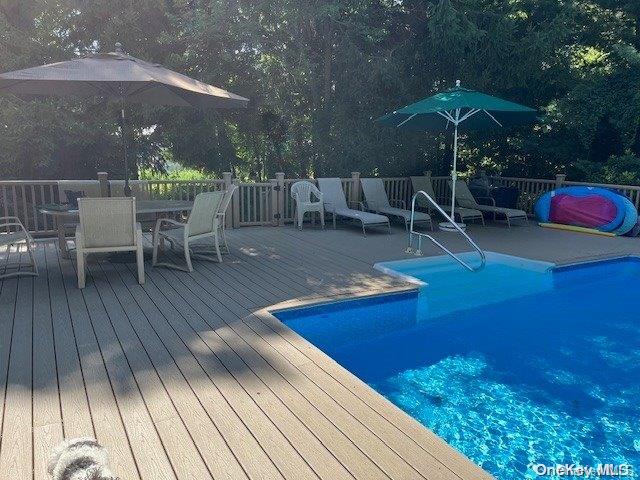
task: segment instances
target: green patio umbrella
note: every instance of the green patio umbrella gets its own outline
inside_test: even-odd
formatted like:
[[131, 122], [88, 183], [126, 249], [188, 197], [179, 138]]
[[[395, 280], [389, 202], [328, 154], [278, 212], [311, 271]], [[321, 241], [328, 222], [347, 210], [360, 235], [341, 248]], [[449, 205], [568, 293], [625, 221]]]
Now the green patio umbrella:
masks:
[[455, 189], [457, 177], [457, 158], [458, 132], [490, 129], [527, 124], [535, 122], [538, 112], [534, 109], [515, 103], [472, 90], [461, 87], [458, 79], [455, 87], [407, 106], [381, 117], [376, 120], [379, 124], [391, 126], [411, 131], [418, 131], [441, 132], [453, 130], [454, 134], [452, 180], [451, 218], [454, 218], [455, 198]]

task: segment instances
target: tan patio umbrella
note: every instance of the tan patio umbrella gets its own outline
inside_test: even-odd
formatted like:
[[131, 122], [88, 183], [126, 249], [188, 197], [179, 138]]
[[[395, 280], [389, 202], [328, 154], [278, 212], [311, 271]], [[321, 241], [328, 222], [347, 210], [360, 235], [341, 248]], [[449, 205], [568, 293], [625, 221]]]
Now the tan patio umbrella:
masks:
[[[206, 84], [165, 68], [158, 64], [150, 63], [128, 55], [123, 52], [121, 44], [117, 43], [115, 52], [93, 54], [73, 60], [49, 64], [0, 74], [0, 93], [8, 93], [16, 95], [69, 96], [84, 98], [99, 96], [115, 99], [121, 102], [121, 127], [124, 133], [125, 121], [125, 104], [130, 103], [140, 103], [152, 105], [177, 106], [186, 106], [200, 108], [245, 108], [249, 100], [220, 88]], [[123, 134], [123, 142], [125, 169], [125, 194], [130, 195], [128, 162], [126, 148]]]

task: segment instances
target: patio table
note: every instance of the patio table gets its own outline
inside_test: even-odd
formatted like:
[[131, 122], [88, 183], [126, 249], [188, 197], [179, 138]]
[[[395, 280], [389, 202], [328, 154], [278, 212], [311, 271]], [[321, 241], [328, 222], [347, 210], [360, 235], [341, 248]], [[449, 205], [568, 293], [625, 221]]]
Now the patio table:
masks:
[[[39, 207], [40, 214], [51, 216], [57, 226], [59, 247], [63, 257], [68, 258], [69, 254], [65, 232], [65, 223], [77, 223], [78, 215], [78, 209], [68, 204], [46, 204]], [[140, 200], [136, 202], [136, 211], [137, 215], [150, 214], [173, 213], [189, 211], [193, 208], [193, 202], [189, 201], [175, 200]]]

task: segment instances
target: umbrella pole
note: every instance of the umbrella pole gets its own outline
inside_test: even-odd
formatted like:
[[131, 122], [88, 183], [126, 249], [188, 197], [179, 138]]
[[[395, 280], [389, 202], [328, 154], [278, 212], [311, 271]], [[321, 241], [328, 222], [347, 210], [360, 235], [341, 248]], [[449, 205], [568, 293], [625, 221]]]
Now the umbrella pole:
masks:
[[131, 197], [131, 191], [129, 179], [128, 150], [127, 152], [126, 126], [125, 101], [123, 96], [121, 104], [121, 137], [123, 150], [124, 162], [125, 175], [124, 196]]
[[451, 215], [451, 221], [455, 223], [455, 196], [456, 192], [457, 172], [457, 161], [458, 139], [458, 125], [460, 112], [460, 108], [456, 110], [455, 125], [454, 134], [453, 157], [453, 166], [451, 174], [452, 182], [452, 192]]

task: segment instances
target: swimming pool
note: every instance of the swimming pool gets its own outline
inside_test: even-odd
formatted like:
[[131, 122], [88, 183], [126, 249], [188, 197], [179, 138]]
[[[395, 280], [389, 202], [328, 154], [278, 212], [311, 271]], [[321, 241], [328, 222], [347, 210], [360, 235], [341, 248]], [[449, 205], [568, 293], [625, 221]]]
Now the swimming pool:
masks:
[[573, 464], [587, 466], [602, 464], [632, 465], [640, 473], [640, 312], [640, 259], [627, 258], [556, 268], [546, 263], [490, 254], [486, 269], [478, 274], [469, 273], [441, 258], [380, 264], [378, 268], [410, 277], [420, 284], [420, 292], [402, 293], [276, 312], [273, 314], [365, 382], [499, 479], [538, 478], [531, 465]]

